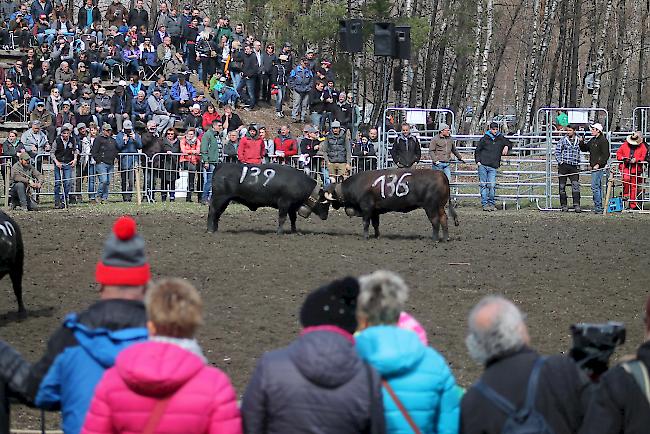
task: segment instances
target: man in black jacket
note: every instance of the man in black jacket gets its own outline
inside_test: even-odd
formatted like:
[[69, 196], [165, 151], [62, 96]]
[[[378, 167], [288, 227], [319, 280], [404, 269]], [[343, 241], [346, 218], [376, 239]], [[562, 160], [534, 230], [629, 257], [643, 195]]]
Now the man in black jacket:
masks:
[[594, 213], [599, 214], [603, 213], [602, 196], [602, 179], [610, 154], [609, 142], [603, 133], [603, 127], [601, 123], [596, 123], [590, 126], [592, 137], [589, 141], [584, 142], [584, 137], [581, 137], [580, 146], [581, 151], [590, 153], [591, 183], [591, 187], [593, 196], [594, 208]]
[[91, 149], [91, 154], [96, 163], [96, 173], [98, 176], [98, 183], [99, 183], [96, 201], [104, 203], [108, 201], [109, 188], [114, 168], [115, 160], [118, 156], [117, 142], [112, 135], [112, 126], [108, 123], [102, 124], [102, 134], [96, 138]]
[[496, 178], [502, 155], [507, 155], [511, 145], [510, 141], [499, 132], [497, 123], [493, 122], [489, 125], [489, 129], [480, 140], [475, 150], [475, 160], [478, 166], [478, 174], [480, 186], [481, 202], [484, 211], [496, 211], [495, 200]]
[[255, 109], [256, 101], [257, 84], [259, 80], [259, 73], [260, 71], [257, 56], [254, 54], [251, 46], [247, 45], [244, 49], [242, 74], [243, 78], [238, 86], [237, 91], [240, 95], [243, 95], [242, 91], [244, 86], [246, 86], [248, 96], [247, 101], [248, 107], [245, 108], [249, 110]]
[[611, 433], [644, 434], [648, 432], [650, 425], [650, 404], [647, 386], [645, 392], [632, 374], [637, 368], [639, 372], [650, 371], [650, 298], [647, 299], [645, 313], [645, 336], [646, 340], [637, 350], [636, 360], [624, 363], [609, 370], [600, 378], [600, 382], [594, 391], [580, 434], [607, 434]]
[[329, 433], [385, 433], [385, 428], [380, 379], [377, 373], [360, 359], [355, 350], [353, 334], [356, 329], [356, 300], [360, 289], [357, 279], [348, 277], [331, 283], [314, 291], [308, 295], [300, 311], [300, 321], [303, 329], [298, 338], [287, 347], [275, 350], [263, 355], [258, 364], [243, 397], [241, 410], [245, 434], [278, 434], [314, 432]]
[[143, 0], [137, 0], [136, 3], [135, 8], [129, 12], [128, 21], [129, 26], [136, 26], [139, 30], [141, 26], [144, 26], [148, 29], [149, 25], [149, 19], [148, 12], [144, 8], [144, 4]]
[[[530, 339], [523, 315], [513, 303], [501, 297], [490, 296], [481, 300], [470, 312], [468, 323], [469, 329], [466, 344], [471, 357], [486, 367], [479, 381], [507, 400], [517, 409], [521, 409], [525, 401], [529, 378], [534, 365], [541, 356], [529, 347]], [[544, 419], [555, 434], [571, 434], [577, 432], [581, 425], [588, 401], [590, 381], [570, 358], [558, 355], [546, 358], [541, 367], [534, 408]], [[500, 434], [508, 416], [474, 385], [465, 394], [461, 403], [461, 434]]]
[[[50, 153], [51, 158], [55, 166], [55, 184], [54, 188], [55, 202], [55, 208], [65, 208], [68, 204], [71, 189], [74, 180], [73, 175], [73, 168], [77, 165], [78, 149], [71, 137], [73, 126], [67, 123], [61, 127], [60, 136], [55, 140]], [[63, 201], [61, 197], [61, 184], [63, 184]]]
[[419, 141], [415, 136], [411, 135], [409, 123], [403, 123], [401, 126], [401, 134], [396, 139], [390, 152], [394, 163], [401, 168], [411, 167], [421, 159], [421, 147]]
[[[81, 313], [68, 315], [48, 341], [46, 352], [36, 364], [30, 364], [11, 347], [0, 340], [0, 390], [7, 385], [10, 392], [28, 405], [51, 410], [62, 410], [62, 430], [67, 433], [76, 433], [80, 431], [96, 385], [106, 369], [111, 367], [120, 351], [132, 344], [147, 339], [145, 308], [142, 301], [150, 276], [150, 268], [145, 252], [145, 241], [138, 235], [135, 221], [129, 217], [121, 217], [115, 223], [113, 231], [105, 242], [102, 256], [96, 268], [96, 280], [99, 285], [99, 300]], [[4, 421], [0, 407], [0, 434], [7, 432], [2, 425]]]

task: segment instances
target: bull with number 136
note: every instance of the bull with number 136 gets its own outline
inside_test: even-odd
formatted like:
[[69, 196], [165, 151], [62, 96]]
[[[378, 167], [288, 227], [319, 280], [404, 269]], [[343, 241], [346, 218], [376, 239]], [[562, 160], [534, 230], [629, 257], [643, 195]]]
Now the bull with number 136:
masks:
[[[360, 172], [339, 183], [331, 184], [327, 188], [324, 196], [331, 204], [334, 209], [344, 207], [347, 215], [363, 217], [364, 228], [364, 238], [368, 238], [369, 228], [371, 221], [375, 232], [375, 237], [379, 237], [379, 221], [380, 215], [389, 212], [408, 212], [418, 209], [423, 209], [431, 223], [433, 232], [432, 237], [434, 241], [448, 241], [448, 218], [444, 208], [449, 203], [449, 213], [457, 227], [459, 222], [454, 208], [450, 200], [450, 186], [447, 178], [443, 172], [426, 169], [391, 169]], [[439, 238], [439, 231], [442, 226], [442, 238]]]

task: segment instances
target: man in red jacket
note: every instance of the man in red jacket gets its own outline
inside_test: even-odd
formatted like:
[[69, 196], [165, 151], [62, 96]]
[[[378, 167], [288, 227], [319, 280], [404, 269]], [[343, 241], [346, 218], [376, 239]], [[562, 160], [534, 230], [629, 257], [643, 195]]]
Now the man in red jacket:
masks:
[[259, 138], [257, 126], [252, 124], [248, 128], [247, 134], [241, 139], [238, 148], [238, 158], [240, 162], [250, 164], [260, 164], [265, 153], [265, 149], [263, 139]]
[[[274, 146], [276, 153], [286, 158], [293, 156], [297, 154], [297, 143], [295, 139], [291, 136], [290, 129], [288, 125], [282, 125], [279, 131], [279, 135], [274, 139]], [[280, 162], [284, 162], [284, 158], [282, 158]]]

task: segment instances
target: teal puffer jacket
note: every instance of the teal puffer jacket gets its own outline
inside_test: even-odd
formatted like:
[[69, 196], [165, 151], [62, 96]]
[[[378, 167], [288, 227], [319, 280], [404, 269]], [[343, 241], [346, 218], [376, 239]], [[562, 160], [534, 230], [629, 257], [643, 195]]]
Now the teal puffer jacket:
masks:
[[[382, 325], [368, 328], [356, 336], [356, 345], [359, 356], [372, 365], [389, 384], [423, 434], [457, 434], [459, 429], [460, 395], [453, 375], [442, 355], [430, 347], [425, 347], [414, 332], [393, 326]], [[385, 388], [383, 394], [387, 433], [396, 434], [412, 434], [412, 429]]]

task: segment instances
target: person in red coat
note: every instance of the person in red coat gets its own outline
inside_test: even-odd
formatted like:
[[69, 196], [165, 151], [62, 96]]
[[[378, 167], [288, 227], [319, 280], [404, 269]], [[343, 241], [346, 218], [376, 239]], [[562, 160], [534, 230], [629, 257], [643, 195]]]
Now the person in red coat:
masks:
[[221, 116], [216, 110], [213, 104], [209, 103], [207, 106], [206, 110], [202, 115], [202, 127], [203, 131], [207, 131], [211, 128], [213, 120], [221, 120]]
[[97, 386], [81, 432], [87, 434], [165, 433], [170, 434], [242, 434], [242, 424], [235, 391], [227, 375], [219, 369], [210, 366], [194, 336], [202, 320], [202, 301], [196, 289], [185, 281], [178, 279], [166, 279], [157, 283], [147, 292], [145, 302], [148, 320], [149, 340], [129, 347], [120, 353], [113, 368], [109, 369]]
[[623, 188], [623, 195], [629, 199], [629, 209], [638, 209], [638, 204], [637, 200], [642, 191], [639, 186], [643, 176], [644, 168], [644, 162], [647, 156], [647, 147], [642, 136], [638, 131], [628, 136], [625, 141], [616, 153], [616, 159], [621, 161], [619, 168], [622, 176]]
[[286, 158], [296, 155], [298, 151], [297, 147], [297, 143], [295, 139], [291, 137], [289, 125], [282, 125], [279, 131], [279, 135], [274, 139], [274, 145], [276, 153], [280, 151], [282, 155]]
[[250, 164], [261, 164], [263, 158], [265, 153], [264, 141], [258, 136], [258, 128], [254, 125], [250, 125], [248, 128], [247, 134], [241, 139], [238, 148], [238, 158], [240, 162]]

